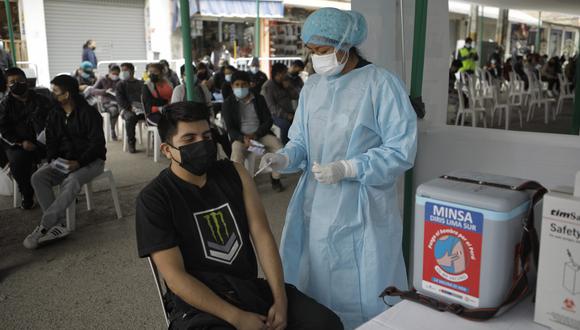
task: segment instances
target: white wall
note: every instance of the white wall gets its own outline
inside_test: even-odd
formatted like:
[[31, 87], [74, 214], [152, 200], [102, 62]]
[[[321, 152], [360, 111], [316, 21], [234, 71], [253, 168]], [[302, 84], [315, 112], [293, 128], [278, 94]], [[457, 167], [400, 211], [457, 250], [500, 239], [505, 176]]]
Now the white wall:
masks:
[[37, 81], [40, 86], [49, 86], [50, 80], [47, 43], [46, 28], [44, 10], [44, 0], [21, 0], [21, 8], [23, 12], [24, 20], [24, 29], [29, 62], [36, 64], [38, 70], [37, 75]]
[[172, 39], [172, 24], [171, 1], [163, 0], [148, 0], [145, 5], [149, 7], [149, 32], [151, 43], [151, 51], [148, 50], [148, 60], [154, 60], [153, 56], [153, 52], [159, 52], [159, 59], [165, 59], [169, 60], [173, 58], [173, 55], [181, 58], [181, 54], [172, 54], [171, 37]]

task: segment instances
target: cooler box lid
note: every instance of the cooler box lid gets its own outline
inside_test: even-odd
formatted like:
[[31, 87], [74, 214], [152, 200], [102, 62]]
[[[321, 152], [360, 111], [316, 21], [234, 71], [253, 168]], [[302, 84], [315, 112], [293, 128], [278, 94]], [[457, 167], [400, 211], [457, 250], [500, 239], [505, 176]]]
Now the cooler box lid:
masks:
[[[509, 212], [529, 201], [530, 197], [529, 192], [512, 190], [495, 187], [440, 178], [436, 178], [421, 185], [417, 189], [417, 197], [429, 198], [488, 210], [498, 212]], [[471, 171], [454, 171], [447, 174], [448, 176], [511, 186], [517, 186], [529, 180], [517, 178], [483, 173]]]

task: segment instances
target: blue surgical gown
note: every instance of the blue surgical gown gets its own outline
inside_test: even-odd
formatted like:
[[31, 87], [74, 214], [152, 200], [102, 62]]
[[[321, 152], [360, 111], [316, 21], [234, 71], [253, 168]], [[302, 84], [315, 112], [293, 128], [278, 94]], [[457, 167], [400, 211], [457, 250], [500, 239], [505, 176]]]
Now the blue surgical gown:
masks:
[[[281, 152], [289, 157], [290, 162], [286, 172], [304, 171], [288, 207], [281, 245], [281, 252], [286, 280], [334, 311], [341, 317], [346, 329], [354, 328], [388, 308], [378, 296], [388, 286], [394, 285], [402, 289], [407, 289], [407, 279], [402, 250], [402, 222], [396, 187], [397, 180], [405, 171], [413, 166], [416, 152], [417, 119], [402, 82], [387, 70], [370, 64], [340, 76], [328, 77], [316, 74], [310, 77], [302, 90], [294, 121], [289, 132], [290, 141]], [[311, 170], [314, 162], [324, 165], [338, 160], [352, 160], [359, 175], [332, 185], [317, 183]]]

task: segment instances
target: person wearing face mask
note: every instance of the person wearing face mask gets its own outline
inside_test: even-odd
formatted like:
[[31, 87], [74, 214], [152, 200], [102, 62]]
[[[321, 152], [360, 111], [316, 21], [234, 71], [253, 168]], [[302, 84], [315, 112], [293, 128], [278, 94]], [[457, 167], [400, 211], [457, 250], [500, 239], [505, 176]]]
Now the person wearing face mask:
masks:
[[305, 69], [305, 65], [303, 61], [299, 60], [294, 60], [296, 61], [293, 61], [288, 71], [288, 78], [290, 83], [296, 90], [299, 94], [304, 84], [304, 82], [300, 74]]
[[[301, 93], [298, 107], [289, 134], [290, 141], [280, 152], [263, 155], [260, 168], [270, 163], [271, 168], [283, 173], [303, 171], [288, 208], [281, 244], [281, 252], [286, 279], [338, 314], [347, 329], [353, 329], [388, 308], [377, 295], [387, 286], [408, 287], [402, 248], [402, 222], [397, 195], [397, 181], [413, 165], [416, 153], [417, 117], [402, 81], [392, 73], [369, 62], [362, 57], [356, 47], [366, 39], [367, 25], [364, 17], [358, 12], [324, 8], [311, 14], [304, 23], [301, 38], [311, 52], [315, 74], [309, 77]], [[396, 299], [387, 298], [387, 303], [394, 304]]]
[[[209, 90], [205, 84], [201, 84], [198, 79], [196, 67], [197, 66], [193, 65], [193, 70], [194, 74], [193, 81], [193, 102], [204, 103], [209, 106], [211, 105], [211, 94]], [[180, 66], [180, 72], [183, 83], [179, 85], [174, 88], [171, 103], [175, 103], [185, 101], [187, 100], [186, 86], [186, 82], [185, 65]]]
[[212, 93], [218, 93], [222, 94], [223, 101], [226, 99], [233, 94], [231, 86], [231, 80], [233, 73], [237, 71], [237, 69], [230, 65], [224, 65], [219, 72], [212, 76], [207, 85], [209, 89]]
[[[26, 237], [23, 242], [24, 247], [28, 249], [36, 249], [40, 244], [67, 236], [69, 232], [66, 226], [66, 210], [75, 200], [80, 191], [82, 186], [103, 173], [106, 156], [106, 151], [102, 117], [96, 108], [90, 105], [79, 92], [79, 86], [77, 80], [68, 75], [59, 75], [51, 81], [52, 93], [57, 106], [54, 110], [49, 113], [46, 129], [47, 164], [44, 165], [32, 175], [31, 182], [39, 204], [43, 212], [40, 223], [31, 234]], [[60, 192], [56, 197], [53, 190], [54, 186], [60, 186]]]
[[46, 120], [49, 113], [53, 108], [53, 103], [47, 98], [28, 88], [25, 74], [20, 68], [9, 68], [6, 72], [8, 95], [0, 101], [0, 146], [5, 152], [9, 162], [11, 174], [17, 183], [22, 196], [21, 208], [27, 210], [33, 208], [34, 204], [33, 197], [34, 191], [30, 181], [33, 174], [41, 160], [46, 155], [46, 149], [42, 137], [46, 124]]
[[150, 63], [148, 70], [149, 81], [144, 84], [142, 94], [144, 108], [146, 116], [147, 122], [150, 125], [156, 126], [160, 118], [164, 106], [170, 103], [173, 92], [173, 84], [167, 80], [163, 74], [163, 66], [158, 63]]
[[476, 63], [479, 59], [476, 49], [472, 48], [473, 41], [469, 36], [465, 40], [465, 46], [458, 51], [458, 58], [462, 63], [462, 67], [459, 72], [464, 72], [472, 75], [477, 67], [477, 63]]
[[80, 66], [75, 72], [73, 76], [76, 78], [79, 84], [79, 92], [83, 92], [95, 84], [97, 80], [95, 74], [93, 70], [93, 65], [87, 61], [83, 61]]
[[[268, 152], [275, 152], [281, 149], [282, 145], [278, 138], [270, 131], [273, 121], [265, 99], [262, 95], [255, 95], [250, 90], [250, 84], [251, 78], [247, 72], [239, 71], [233, 74], [232, 81], [233, 95], [225, 100], [222, 109], [223, 116], [228, 134], [232, 143], [232, 147], [231, 160], [238, 163], [243, 164], [246, 158], [249, 153], [248, 149], [252, 140], [262, 143]], [[274, 170], [271, 176], [271, 180], [272, 190], [280, 192], [284, 190], [280, 179], [280, 174]]]
[[120, 81], [116, 87], [116, 99], [120, 109], [122, 118], [125, 120], [125, 129], [128, 145], [128, 150], [131, 154], [136, 152], [136, 146], [135, 129], [138, 122], [145, 119], [145, 112], [141, 101], [144, 82], [135, 78], [135, 66], [131, 63], [121, 63]]
[[171, 69], [169, 64], [168, 61], [163, 59], [158, 62], [163, 66], [164, 69], [163, 72], [166, 79], [171, 82], [173, 86], [178, 86], [180, 83], [179, 78], [176, 72], [175, 72]]
[[100, 97], [101, 106], [101, 110], [110, 114], [111, 137], [115, 142], [117, 139], [116, 128], [118, 119], [120, 112], [119, 106], [116, 99], [116, 88], [120, 80], [120, 74], [121, 70], [119, 66], [115, 64], [110, 64], [108, 74], [98, 80], [92, 88], [90, 89], [89, 94], [94, 97]]
[[[158, 127], [162, 143], [161, 150], [172, 163], [141, 191], [137, 199], [135, 220], [138, 255], [142, 258], [150, 257], [165, 280], [169, 289], [167, 297], [174, 307], [169, 315], [172, 329], [281, 329], [342, 330], [342, 325], [335, 314], [291, 286], [285, 285], [279, 254], [259, 194], [251, 176], [242, 165], [226, 160], [216, 161], [216, 147], [209, 124], [209, 111], [204, 103], [180, 102], [169, 105], [162, 115]], [[267, 280], [259, 279], [257, 269], [258, 261]]]
[[281, 139], [283, 144], [288, 143], [288, 131], [293, 120], [295, 110], [292, 100], [298, 100], [299, 93], [291, 83], [288, 77], [288, 70], [285, 64], [281, 63], [275, 63], [272, 65], [271, 78], [263, 85], [261, 93], [264, 97], [271, 113], [274, 122], [280, 129]]
[[250, 87], [252, 92], [255, 94], [260, 94], [261, 91], [264, 84], [268, 79], [266, 74], [260, 70], [260, 63], [258, 58], [254, 57], [251, 61], [249, 70], [251, 81]]

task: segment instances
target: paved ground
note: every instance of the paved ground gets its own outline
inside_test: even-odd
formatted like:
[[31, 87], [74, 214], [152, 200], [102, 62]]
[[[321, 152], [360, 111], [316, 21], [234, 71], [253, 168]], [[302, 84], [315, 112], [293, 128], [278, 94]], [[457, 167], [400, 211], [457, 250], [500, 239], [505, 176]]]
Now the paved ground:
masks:
[[[117, 220], [109, 190], [104, 192], [105, 182], [95, 183], [95, 209], [87, 212], [84, 198], [80, 198], [77, 207], [77, 231], [66, 239], [33, 251], [26, 250], [21, 244], [22, 240], [39, 222], [41, 210], [26, 211], [12, 209], [10, 197], [0, 197], [0, 329], [162, 329], [164, 324], [151, 273], [145, 260], [137, 258], [134, 228], [134, 201], [141, 188], [167, 165], [167, 161], [157, 164], [143, 152], [133, 155], [121, 152], [121, 142], [109, 143], [107, 167], [113, 171], [119, 190], [124, 218]], [[282, 193], [272, 193], [267, 174], [256, 179], [276, 240], [280, 238], [286, 208], [297, 180], [297, 175], [283, 179], [287, 189]]]

